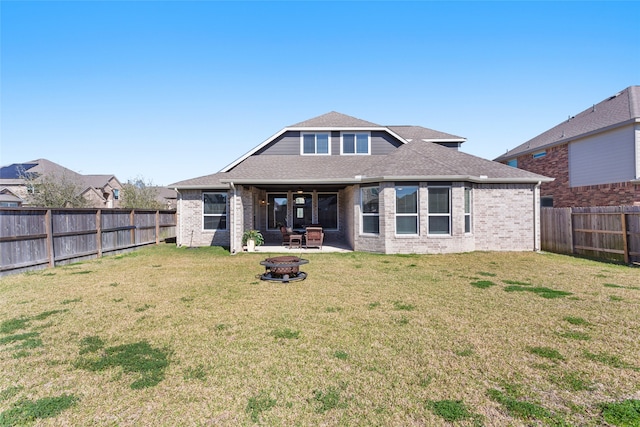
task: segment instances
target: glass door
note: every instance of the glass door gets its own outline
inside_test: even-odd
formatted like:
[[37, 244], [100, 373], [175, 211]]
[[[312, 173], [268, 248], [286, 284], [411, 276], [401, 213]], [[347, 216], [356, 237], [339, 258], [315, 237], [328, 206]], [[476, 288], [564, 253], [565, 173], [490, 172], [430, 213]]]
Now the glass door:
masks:
[[293, 212], [292, 225], [294, 229], [301, 229], [313, 223], [312, 214], [312, 194], [304, 193], [293, 193]]

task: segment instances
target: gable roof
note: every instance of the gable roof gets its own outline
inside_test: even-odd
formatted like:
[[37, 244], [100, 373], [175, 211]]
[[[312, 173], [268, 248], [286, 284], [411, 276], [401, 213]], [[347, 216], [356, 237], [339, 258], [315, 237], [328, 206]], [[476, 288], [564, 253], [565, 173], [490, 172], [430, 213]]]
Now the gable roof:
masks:
[[10, 202], [21, 203], [24, 201], [9, 189], [4, 187], [0, 187], [0, 202]]
[[286, 132], [291, 131], [346, 131], [353, 130], [384, 131], [390, 134], [404, 144], [410, 141], [397, 132], [397, 129], [408, 133], [406, 135], [415, 135], [418, 129], [421, 135], [425, 135], [425, 140], [441, 140], [441, 142], [465, 142], [465, 138], [417, 126], [383, 126], [337, 112], [333, 111], [328, 113], [284, 128], [242, 156], [223, 168], [220, 172], [228, 172], [254, 154], [275, 140]]
[[112, 186], [110, 184], [110, 180], [114, 180], [120, 184], [119, 180], [113, 175], [82, 175], [83, 182], [87, 185], [96, 188], [104, 188], [108, 186]]
[[360, 119], [333, 111], [330, 112], [317, 117], [289, 126], [291, 128], [299, 128], [303, 127], [310, 128], [325, 128], [329, 127], [334, 128], [379, 128], [383, 126]]
[[632, 123], [640, 123], [640, 86], [631, 86], [585, 110], [513, 149], [495, 159], [497, 162], [513, 158], [517, 156], [541, 150], [548, 147], [568, 142], [577, 138], [612, 129]]
[[[91, 189], [104, 189], [113, 178], [119, 183], [115, 175], [86, 175], [80, 174], [47, 159], [37, 159], [29, 162], [13, 164], [0, 168], [0, 178], [5, 182], [10, 182], [16, 184], [21, 184], [24, 180], [23, 173], [35, 177], [45, 175], [65, 176], [76, 182], [81, 189], [80, 194], [85, 193]], [[95, 192], [102, 198], [102, 192]]]

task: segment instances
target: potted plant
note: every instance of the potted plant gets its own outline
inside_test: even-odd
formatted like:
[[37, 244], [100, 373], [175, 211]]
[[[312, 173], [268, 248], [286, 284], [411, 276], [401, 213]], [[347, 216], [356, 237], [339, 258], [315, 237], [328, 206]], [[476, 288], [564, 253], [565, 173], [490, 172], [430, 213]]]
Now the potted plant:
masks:
[[255, 247], [263, 244], [264, 240], [263, 236], [259, 230], [249, 229], [251, 230], [247, 230], [243, 233], [242, 240], [242, 244], [247, 246], [247, 252], [251, 252], [255, 251]]

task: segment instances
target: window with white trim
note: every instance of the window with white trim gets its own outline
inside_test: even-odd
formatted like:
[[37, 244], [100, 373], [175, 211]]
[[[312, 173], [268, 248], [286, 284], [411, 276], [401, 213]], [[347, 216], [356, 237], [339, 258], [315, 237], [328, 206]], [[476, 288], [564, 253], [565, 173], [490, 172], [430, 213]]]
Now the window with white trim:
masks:
[[512, 159], [507, 161], [507, 165], [513, 167], [517, 168], [518, 167], [518, 163], [517, 158], [516, 159]]
[[451, 188], [447, 186], [448, 187], [429, 186], [428, 189], [428, 234], [443, 235], [449, 235], [451, 228], [451, 196]]
[[220, 193], [203, 193], [203, 226], [204, 230], [227, 230], [227, 192], [222, 192]]
[[472, 229], [472, 191], [471, 187], [464, 187], [464, 203], [465, 201], [464, 209], [465, 233], [471, 233]]
[[341, 154], [347, 154], [366, 155], [370, 154], [370, 134], [366, 132], [362, 133], [341, 133]]
[[330, 133], [303, 133], [301, 139], [301, 154], [306, 155], [326, 155], [330, 154]]
[[362, 234], [379, 234], [379, 186], [373, 186], [371, 187], [364, 187], [360, 188], [361, 196]]
[[418, 208], [419, 204], [418, 199], [418, 185], [404, 185], [402, 186], [396, 186], [396, 234], [409, 234], [414, 235], [418, 234]]

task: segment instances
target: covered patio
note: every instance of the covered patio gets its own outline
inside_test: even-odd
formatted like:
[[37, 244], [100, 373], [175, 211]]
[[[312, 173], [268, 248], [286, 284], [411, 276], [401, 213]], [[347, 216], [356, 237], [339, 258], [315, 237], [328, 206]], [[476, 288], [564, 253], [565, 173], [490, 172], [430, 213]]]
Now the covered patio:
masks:
[[253, 228], [261, 232], [266, 242], [256, 250], [263, 252], [290, 253], [301, 250], [288, 247], [288, 236], [283, 236], [282, 227], [294, 234], [305, 234], [307, 227], [320, 227], [324, 237], [321, 250], [317, 247], [301, 248], [305, 252], [328, 252], [349, 251], [353, 249], [351, 234], [353, 211], [353, 187], [342, 185], [298, 183], [293, 184], [275, 185], [249, 185], [237, 186], [238, 193], [243, 195], [243, 229]]
[[[255, 253], [266, 253], [282, 255], [293, 255], [315, 253], [327, 253], [352, 252], [351, 248], [339, 242], [331, 242], [323, 244], [322, 248], [312, 247], [308, 248], [304, 246], [291, 248], [284, 246], [279, 243], [269, 242], [265, 242], [265, 244], [255, 248]], [[242, 248], [246, 252], [246, 246]]]

